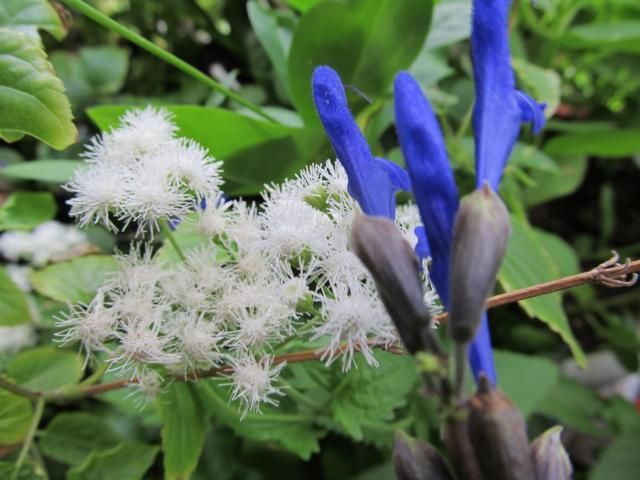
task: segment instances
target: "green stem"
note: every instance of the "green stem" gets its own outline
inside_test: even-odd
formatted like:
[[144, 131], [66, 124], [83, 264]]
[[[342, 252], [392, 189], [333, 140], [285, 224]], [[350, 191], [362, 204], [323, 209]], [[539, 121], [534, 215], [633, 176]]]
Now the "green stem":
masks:
[[186, 257], [182, 249], [178, 243], [166, 219], [162, 218], [159, 222], [160, 231], [162, 232], [169, 241], [179, 257], [182, 261], [186, 261]]
[[199, 70], [178, 57], [163, 49], [119, 23], [113, 20], [96, 9], [90, 6], [81, 0], [61, 0], [61, 2], [104, 27], [120, 35], [129, 41], [173, 66], [195, 79], [205, 84], [214, 90], [219, 92], [269, 121], [276, 122], [275, 118], [266, 113], [263, 109], [232, 91]]
[[8, 391], [16, 395], [26, 398], [34, 400], [40, 399], [42, 396], [39, 392], [35, 392], [24, 388], [12, 382], [4, 376], [0, 375], [0, 388]]
[[468, 129], [472, 119], [473, 113], [473, 108], [474, 104], [472, 102], [466, 112], [459, 127], [455, 137], [456, 143], [459, 143]]
[[35, 412], [28, 432], [15, 465], [15, 469], [12, 476], [12, 480], [17, 480], [19, 472], [33, 441], [37, 428], [42, 418], [44, 410], [45, 402], [45, 398], [39, 398], [36, 402]]

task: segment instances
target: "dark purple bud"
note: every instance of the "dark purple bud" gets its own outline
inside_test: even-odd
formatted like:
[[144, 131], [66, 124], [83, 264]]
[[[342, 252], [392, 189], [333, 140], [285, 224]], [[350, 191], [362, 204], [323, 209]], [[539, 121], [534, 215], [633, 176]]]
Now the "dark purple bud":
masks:
[[411, 437], [400, 431], [395, 434], [393, 457], [396, 480], [453, 480], [451, 473], [444, 459], [438, 450], [426, 442]]
[[563, 446], [561, 440], [562, 426], [556, 426], [549, 429], [537, 437], [531, 444], [531, 452], [535, 473], [535, 480], [545, 480], [549, 479], [558, 480], [571, 480], [573, 471], [571, 462], [568, 455]]
[[430, 316], [423, 299], [423, 286], [420, 277], [418, 260], [413, 250], [395, 224], [386, 218], [358, 214], [353, 223], [351, 242], [353, 250], [370, 272], [375, 281], [380, 296], [398, 331], [407, 350], [413, 354], [421, 350], [434, 350], [433, 340], [430, 330]]
[[450, 329], [452, 337], [456, 342], [465, 344], [473, 339], [480, 323], [486, 299], [492, 292], [495, 286], [497, 273], [504, 255], [508, 238], [511, 231], [509, 213], [501, 200], [486, 183], [483, 187], [466, 196], [462, 201], [455, 220], [451, 260], [450, 293], [451, 304], [450, 313]]
[[518, 410], [507, 396], [489, 385], [486, 377], [481, 377], [480, 384], [476, 393], [467, 402], [469, 410], [468, 426], [471, 443], [484, 478], [494, 480], [535, 480], [535, 476], [524, 419]]

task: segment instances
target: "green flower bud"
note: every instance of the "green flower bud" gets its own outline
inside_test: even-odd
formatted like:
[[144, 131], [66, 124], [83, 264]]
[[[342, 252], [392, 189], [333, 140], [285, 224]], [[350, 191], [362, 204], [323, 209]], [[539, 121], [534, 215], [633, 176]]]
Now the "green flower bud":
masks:
[[505, 252], [507, 241], [511, 231], [509, 213], [501, 200], [486, 183], [483, 188], [476, 190], [462, 200], [455, 220], [451, 258], [450, 293], [451, 308], [450, 313], [450, 331], [453, 339], [459, 343], [466, 343], [472, 340], [480, 322], [486, 299], [494, 289], [498, 270]]
[[568, 455], [563, 446], [560, 437], [562, 430], [562, 426], [556, 426], [549, 429], [536, 438], [531, 445], [531, 451], [535, 472], [535, 480], [545, 480], [549, 479], [558, 480], [571, 480], [573, 471], [572, 465]]
[[447, 465], [441, 454], [432, 446], [425, 442], [411, 437], [400, 431], [397, 431], [395, 438], [393, 457], [395, 472], [397, 480], [454, 480]]
[[421, 350], [433, 350], [436, 346], [430, 331], [430, 316], [423, 299], [423, 288], [419, 270], [419, 262], [413, 250], [394, 223], [384, 217], [374, 217], [358, 214], [353, 223], [351, 242], [353, 250], [370, 272], [375, 281], [380, 296], [396, 327], [407, 350], [413, 354]]
[[471, 443], [484, 478], [494, 480], [535, 480], [534, 468], [531, 458], [525, 423], [521, 414], [506, 395], [490, 386], [485, 377], [481, 377], [480, 384], [476, 393], [467, 402], [469, 410], [468, 426]]

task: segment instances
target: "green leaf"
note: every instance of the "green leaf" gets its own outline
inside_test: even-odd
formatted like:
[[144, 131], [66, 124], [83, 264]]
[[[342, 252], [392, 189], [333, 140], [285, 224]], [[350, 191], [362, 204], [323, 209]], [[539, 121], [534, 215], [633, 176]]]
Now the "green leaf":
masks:
[[584, 25], [580, 25], [569, 29], [558, 41], [562, 46], [583, 49], [597, 48], [598, 49], [613, 49], [636, 53], [640, 52], [640, 20], [623, 20], [606, 23], [595, 23]]
[[587, 166], [587, 162], [586, 158], [578, 156], [579, 157], [556, 157], [556, 164], [558, 168], [558, 172], [547, 172], [541, 171], [531, 172], [529, 176], [536, 185], [524, 189], [522, 197], [525, 203], [530, 206], [536, 205], [561, 197], [568, 195], [576, 191], [583, 181], [586, 173]]
[[636, 480], [640, 469], [640, 455], [638, 455], [638, 445], [640, 445], [640, 432], [633, 432], [616, 438], [612, 443], [599, 458], [590, 475], [588, 480]]
[[22, 464], [20, 471], [16, 478], [14, 475], [16, 465], [12, 462], [0, 461], [0, 479], [7, 480], [9, 479], [14, 480], [48, 480], [45, 471], [44, 473], [40, 467], [37, 472], [34, 464], [26, 462]]
[[103, 451], [93, 451], [82, 464], [74, 466], [67, 472], [67, 480], [141, 480], [146, 472], [152, 465], [158, 452], [158, 447], [132, 442], [125, 442], [109, 450]]
[[0, 176], [14, 180], [26, 180], [37, 181], [45, 183], [62, 184], [70, 180], [75, 170], [83, 165], [83, 162], [75, 160], [59, 160], [38, 160], [18, 163], [6, 166], [0, 170]]
[[96, 255], [91, 255], [52, 265], [31, 274], [30, 279], [35, 290], [40, 294], [61, 302], [80, 302], [89, 303], [93, 298], [98, 288], [104, 283], [105, 275], [118, 269], [118, 262], [110, 256]]
[[234, 405], [230, 404], [230, 392], [228, 387], [219, 385], [223, 381], [217, 380], [201, 381], [197, 385], [198, 391], [207, 409], [216, 420], [232, 429], [239, 436], [260, 442], [274, 443], [294, 453], [304, 460], [308, 460], [313, 453], [319, 452], [318, 437], [322, 434], [312, 426], [313, 418], [284, 412], [280, 409], [263, 407], [261, 413], [248, 413], [243, 420], [240, 420], [240, 413]]
[[58, 207], [52, 194], [48, 192], [16, 192], [11, 195], [0, 208], [0, 230], [29, 230], [44, 222], [54, 218]]
[[560, 103], [561, 95], [561, 79], [559, 74], [555, 70], [542, 68], [538, 66], [520, 59], [513, 58], [512, 61], [513, 67], [520, 83], [524, 86], [526, 91], [530, 93], [536, 101], [546, 103], [545, 115], [548, 119], [555, 113]]
[[20, 385], [30, 390], [50, 392], [68, 386], [76, 384], [83, 376], [83, 360], [75, 353], [65, 351], [49, 346], [43, 346], [23, 351], [17, 355], [7, 366], [7, 374]]
[[16, 286], [4, 268], [0, 267], [0, 326], [13, 326], [27, 323], [31, 320], [31, 316], [27, 300], [25, 293]]
[[537, 405], [550, 391], [557, 384], [559, 377], [559, 370], [556, 364], [548, 359], [520, 354], [515, 352], [494, 350], [494, 354], [500, 387], [506, 392], [515, 403], [525, 418], [532, 413]]
[[287, 37], [285, 32], [281, 32], [278, 22], [278, 17], [275, 12], [258, 3], [254, 0], [247, 3], [247, 11], [253, 30], [267, 54], [274, 68], [276, 78], [286, 94], [288, 98], [292, 98], [287, 80], [287, 58], [291, 40]]
[[40, 438], [40, 444], [43, 454], [59, 462], [71, 465], [81, 464], [92, 451], [101, 451], [108, 450], [118, 445], [122, 439], [104, 422], [98, 416], [85, 412], [59, 413], [52, 421], [50, 421]]
[[302, 12], [304, 12], [312, 7], [320, 1], [318, 0], [286, 0], [287, 4], [296, 9]]
[[39, 40], [38, 29], [46, 30], [58, 40], [60, 40], [65, 36], [66, 32], [61, 20], [57, 13], [47, 0], [3, 0], [0, 6], [0, 27], [10, 28], [23, 33], [35, 40]]
[[[320, 142], [320, 138], [313, 138], [318, 132], [311, 132], [249, 117], [239, 113], [222, 109], [192, 106], [162, 106], [174, 114], [174, 119], [179, 129], [178, 134], [195, 140], [210, 151], [212, 155], [224, 162], [223, 173], [226, 182], [223, 188], [229, 195], [255, 194], [261, 191], [264, 184], [291, 176], [309, 160], [309, 152], [314, 150]], [[102, 131], [117, 126], [119, 117], [133, 106], [105, 106], [89, 109], [88, 114]]]
[[73, 123], [69, 101], [64, 93], [64, 87], [60, 79], [56, 77], [45, 53], [39, 45], [25, 34], [4, 28], [0, 28], [0, 136], [8, 140], [15, 140], [18, 135], [29, 134], [57, 149], [62, 150], [76, 141], [77, 132]]
[[31, 401], [27, 399], [13, 394], [0, 388], [0, 446], [5, 445], [12, 445], [18, 443], [26, 437], [29, 429], [33, 412]]
[[394, 419], [394, 410], [405, 405], [409, 393], [415, 386], [418, 380], [415, 363], [412, 357], [404, 355], [397, 355], [382, 351], [378, 351], [375, 355], [380, 364], [377, 368], [368, 366], [362, 356], [358, 354], [357, 365], [348, 372], [341, 381], [343, 388], [336, 388], [331, 397], [330, 410], [334, 419], [345, 432], [357, 440], [363, 440], [363, 428], [368, 424], [383, 422]]
[[[558, 278], [559, 270], [554, 264], [550, 255], [529, 225], [516, 217], [511, 217], [512, 233], [507, 246], [507, 251], [498, 278], [506, 292], [530, 286]], [[558, 292], [524, 300], [518, 302], [528, 315], [539, 319], [543, 322], [553, 331], [558, 334], [569, 347], [576, 361], [582, 366], [586, 366], [586, 359], [583, 351], [572, 333], [565, 313], [562, 306], [561, 296]]]
[[174, 382], [158, 399], [163, 426], [161, 431], [164, 459], [165, 479], [170, 480], [186, 479], [190, 477], [196, 467], [203, 448], [207, 426], [207, 416], [192, 385], [180, 382]]
[[447, 1], [441, 1], [434, 7], [432, 26], [426, 42], [425, 48], [429, 49], [433, 49], [445, 46], [465, 40], [470, 37], [471, 29], [471, 0], [449, 0]]
[[431, 0], [350, 0], [346, 1], [325, 1], [306, 12], [301, 18], [295, 31], [288, 61], [289, 84], [294, 103], [306, 124], [317, 124], [317, 118], [311, 94], [311, 77], [313, 69], [319, 65], [328, 65], [338, 71], [344, 83], [356, 87], [370, 97], [376, 98], [385, 92], [397, 71], [409, 67], [422, 48], [430, 25], [432, 5]]
[[592, 131], [584, 134], [580, 133], [560, 135], [553, 137], [545, 146], [545, 150], [549, 155], [556, 156], [596, 156], [608, 158], [613, 158], [628, 157], [640, 153], [640, 129], [612, 130]]

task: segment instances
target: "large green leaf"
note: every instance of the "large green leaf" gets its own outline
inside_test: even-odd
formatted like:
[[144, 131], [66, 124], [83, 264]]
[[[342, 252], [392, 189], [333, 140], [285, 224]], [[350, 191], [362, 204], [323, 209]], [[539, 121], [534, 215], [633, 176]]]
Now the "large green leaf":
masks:
[[0, 169], [0, 176], [15, 180], [27, 180], [38, 181], [46, 183], [62, 184], [70, 180], [75, 170], [84, 164], [76, 160], [59, 160], [37, 160], [12, 164]]
[[24, 292], [17, 287], [8, 274], [5, 269], [0, 267], [0, 326], [12, 326], [26, 323], [31, 320], [31, 316], [26, 296]]
[[35, 40], [20, 32], [0, 27], [0, 137], [12, 142], [25, 134], [31, 135], [60, 151], [76, 141], [77, 132], [72, 120], [70, 104], [64, 93], [64, 85], [55, 75], [45, 53]]
[[[519, 289], [558, 278], [561, 270], [552, 262], [552, 257], [546, 250], [543, 244], [537, 237], [534, 230], [524, 221], [512, 216], [512, 233], [507, 246], [507, 252], [498, 276], [500, 283], [506, 291]], [[520, 301], [519, 303], [527, 314], [544, 322], [550, 329], [558, 334], [568, 346], [576, 360], [583, 367], [586, 363], [585, 355], [570, 329], [567, 317], [562, 306], [562, 299], [560, 293], [554, 293]]]
[[189, 478], [197, 466], [203, 447], [207, 428], [207, 416], [192, 386], [186, 383], [174, 382], [158, 399], [163, 425], [161, 432], [164, 457], [165, 480], [177, 480]]
[[7, 365], [7, 374], [20, 385], [30, 390], [43, 391], [53, 391], [63, 387], [76, 384], [82, 377], [83, 360], [75, 353], [65, 351], [49, 346], [43, 346], [23, 351], [18, 355]]
[[243, 437], [261, 442], [274, 443], [294, 453], [304, 460], [308, 460], [312, 454], [319, 451], [318, 437], [323, 433], [313, 427], [313, 418], [309, 416], [290, 414], [279, 409], [267, 407], [262, 407], [262, 413], [248, 413], [243, 420], [240, 420], [240, 413], [234, 405], [230, 404], [230, 388], [220, 385], [221, 381], [215, 380], [197, 382], [197, 387], [204, 404], [207, 409], [216, 420], [232, 429], [235, 433]]
[[58, 207], [52, 194], [48, 192], [15, 192], [10, 196], [0, 208], [0, 230], [30, 230], [42, 223], [54, 218]]
[[132, 442], [125, 442], [109, 450], [103, 451], [93, 451], [82, 464], [72, 467], [67, 474], [67, 480], [142, 480], [146, 471], [151, 467], [158, 452], [158, 447]]
[[545, 358], [530, 356], [508, 351], [495, 350], [494, 354], [500, 387], [508, 394], [525, 417], [532, 413], [537, 405], [557, 383], [559, 376], [559, 369], [555, 363]]
[[33, 411], [30, 400], [13, 394], [0, 388], [0, 446], [5, 445], [11, 445], [19, 442], [26, 436], [30, 426]]
[[628, 157], [640, 153], [640, 129], [613, 130], [605, 129], [606, 130], [593, 131], [586, 133], [577, 133], [554, 136], [545, 146], [545, 151], [552, 156], [581, 156], [618, 157]]
[[529, 174], [530, 179], [535, 183], [535, 185], [525, 188], [522, 195], [524, 201], [528, 206], [537, 205], [573, 193], [581, 185], [586, 173], [587, 165], [587, 161], [585, 157], [579, 156], [571, 157], [557, 157], [556, 162], [558, 169], [557, 171], [534, 171]]
[[[217, 158], [223, 161], [223, 173], [226, 183], [223, 187], [226, 193], [234, 195], [247, 194], [255, 194], [262, 190], [265, 183], [280, 180], [292, 175], [309, 161], [310, 153], [315, 151], [320, 142], [317, 132], [311, 132], [249, 117], [240, 113], [217, 108], [210, 108], [194, 106], [162, 106], [174, 114], [174, 118], [179, 130], [178, 135], [193, 139], [205, 147]], [[103, 130], [117, 126], [119, 117], [132, 106], [105, 106], [90, 109], [88, 112], [93, 121]]]
[[44, 455], [62, 463], [73, 465], [81, 464], [92, 451], [101, 451], [108, 450], [118, 445], [122, 439], [103, 421], [95, 415], [85, 412], [65, 412], [59, 414], [49, 422], [45, 430], [40, 437], [40, 446]]
[[3, 0], [0, 4], [0, 27], [10, 28], [21, 32], [29, 36], [35, 40], [39, 40], [38, 29], [46, 30], [60, 41], [64, 36], [66, 32], [61, 20], [57, 13], [47, 0]]
[[294, 34], [288, 61], [289, 86], [298, 111], [307, 124], [317, 122], [311, 94], [311, 77], [313, 69], [319, 65], [328, 65], [337, 70], [345, 84], [352, 85], [372, 98], [383, 94], [398, 71], [409, 67], [422, 48], [430, 25], [432, 5], [431, 0], [350, 0], [346, 1], [324, 1], [312, 8], [302, 16]]
[[640, 469], [640, 455], [638, 455], [638, 447], [640, 444], [640, 432], [637, 431], [626, 434], [615, 439], [599, 458], [590, 475], [588, 480], [637, 480]]
[[469, 38], [471, 30], [471, 0], [448, 0], [438, 2], [434, 9], [433, 16], [432, 26], [427, 39], [425, 47], [428, 49], [433, 49], [449, 45]]
[[61, 302], [91, 302], [98, 288], [104, 283], [105, 275], [118, 269], [117, 261], [110, 256], [96, 255], [91, 255], [52, 265], [31, 274], [30, 279], [35, 290], [40, 294]]
[[640, 53], [640, 20], [623, 20], [604, 23], [593, 23], [574, 27], [570, 29], [557, 41], [564, 46], [583, 49], [595, 48], [602, 49], [612, 49], [625, 51], [633, 53]]

